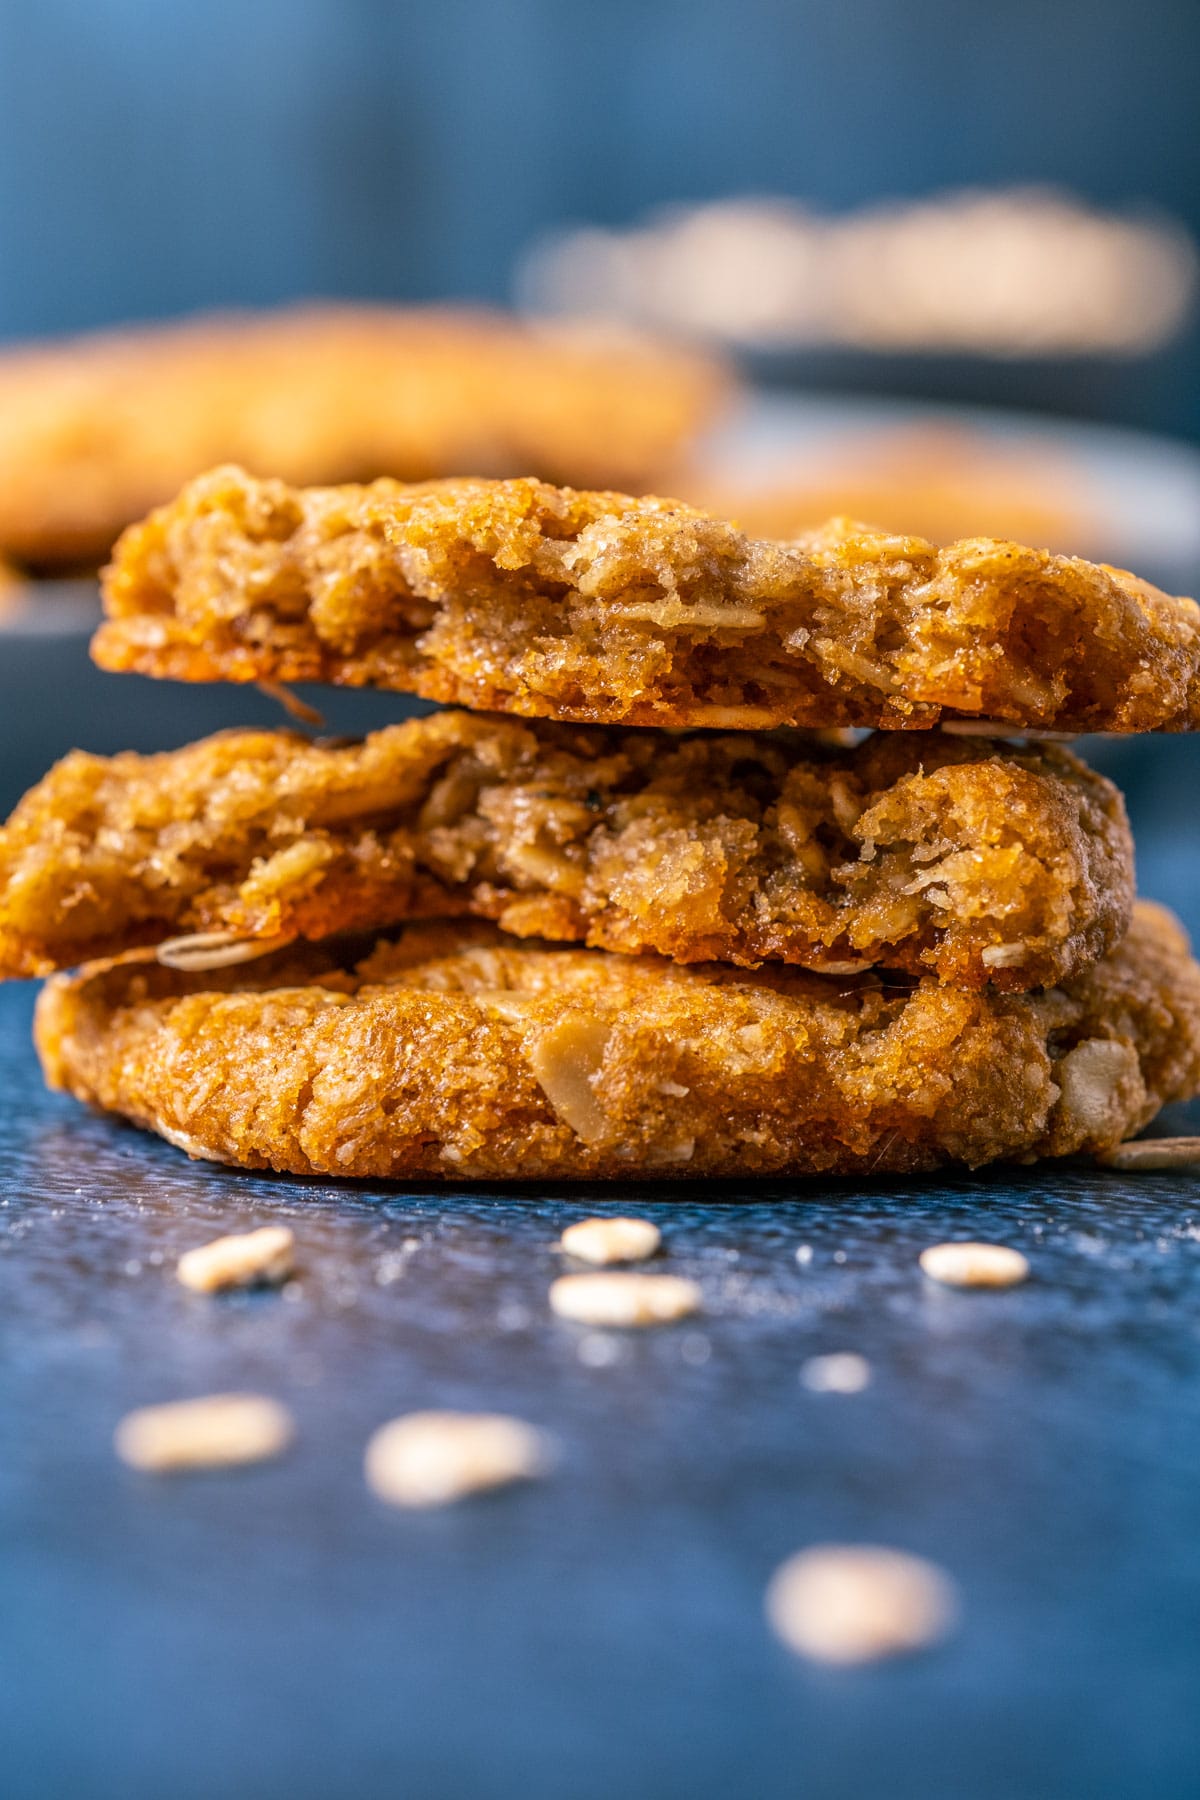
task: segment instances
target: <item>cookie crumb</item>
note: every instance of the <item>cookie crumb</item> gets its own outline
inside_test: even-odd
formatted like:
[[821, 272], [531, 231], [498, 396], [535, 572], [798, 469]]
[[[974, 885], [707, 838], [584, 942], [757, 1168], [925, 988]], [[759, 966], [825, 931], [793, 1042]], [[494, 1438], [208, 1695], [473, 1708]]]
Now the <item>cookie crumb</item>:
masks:
[[921, 1270], [934, 1281], [957, 1287], [1005, 1288], [1017, 1285], [1026, 1280], [1030, 1272], [1030, 1264], [1022, 1253], [1010, 1247], [980, 1242], [948, 1242], [926, 1248], [919, 1256]]
[[777, 1635], [793, 1652], [821, 1662], [846, 1665], [869, 1662], [927, 1647], [943, 1639], [955, 1627], [959, 1609], [955, 1587], [945, 1573], [922, 1558], [887, 1548], [865, 1545], [819, 1545], [798, 1553], [781, 1565], [768, 1584], [766, 1614]]
[[113, 1440], [120, 1460], [140, 1471], [158, 1473], [230, 1467], [263, 1461], [282, 1453], [294, 1436], [293, 1422], [287, 1409], [275, 1400], [257, 1395], [232, 1393], [145, 1407], [127, 1414], [118, 1424]]
[[801, 1366], [800, 1377], [803, 1384], [810, 1392], [850, 1394], [860, 1392], [868, 1386], [871, 1378], [871, 1370], [868, 1361], [859, 1354], [846, 1352], [820, 1355], [810, 1358]]
[[324, 716], [318, 709], [303, 700], [285, 683], [269, 679], [260, 679], [254, 684], [264, 696], [280, 705], [287, 714], [297, 722], [322, 730], [326, 722]]
[[550, 1288], [550, 1309], [561, 1318], [599, 1327], [635, 1327], [675, 1321], [693, 1315], [701, 1309], [702, 1297], [697, 1284], [680, 1276], [615, 1271], [610, 1273], [585, 1273], [562, 1276]]
[[394, 1506], [414, 1508], [440, 1505], [547, 1473], [553, 1459], [550, 1441], [543, 1432], [519, 1419], [501, 1414], [473, 1414], [448, 1411], [425, 1411], [402, 1416], [378, 1428], [367, 1445], [364, 1467], [367, 1484], [379, 1498]]
[[657, 1226], [646, 1220], [632, 1217], [592, 1217], [575, 1223], [564, 1229], [558, 1247], [568, 1255], [595, 1264], [606, 1264], [639, 1261], [651, 1258], [661, 1247], [661, 1234]]
[[184, 1285], [198, 1292], [208, 1293], [257, 1285], [279, 1285], [294, 1273], [294, 1233], [285, 1226], [267, 1226], [250, 1232], [227, 1235], [186, 1252], [177, 1265], [177, 1278]]
[[1118, 1170], [1164, 1171], [1200, 1167], [1200, 1136], [1168, 1137], [1130, 1141], [1098, 1154], [1095, 1160], [1103, 1166]]

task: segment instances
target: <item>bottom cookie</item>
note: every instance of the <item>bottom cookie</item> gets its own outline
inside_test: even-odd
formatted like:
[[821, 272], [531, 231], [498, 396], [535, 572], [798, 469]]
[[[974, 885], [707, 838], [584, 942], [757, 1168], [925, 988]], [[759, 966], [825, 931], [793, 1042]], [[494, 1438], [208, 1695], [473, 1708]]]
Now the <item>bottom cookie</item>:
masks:
[[723, 1176], [902, 1172], [1103, 1151], [1142, 1128], [1164, 1103], [1200, 1092], [1200, 971], [1175, 920], [1161, 908], [1139, 904], [1129, 935], [1105, 960], [1058, 988], [1007, 997], [872, 975], [840, 979], [773, 966], [750, 973], [712, 964], [684, 968], [655, 959], [531, 946], [482, 925], [416, 926], [358, 960], [328, 945], [293, 948], [219, 975], [178, 973], [140, 954], [51, 979], [40, 998], [34, 1032], [48, 1083], [151, 1129], [196, 1157], [305, 1175], [500, 1179]]

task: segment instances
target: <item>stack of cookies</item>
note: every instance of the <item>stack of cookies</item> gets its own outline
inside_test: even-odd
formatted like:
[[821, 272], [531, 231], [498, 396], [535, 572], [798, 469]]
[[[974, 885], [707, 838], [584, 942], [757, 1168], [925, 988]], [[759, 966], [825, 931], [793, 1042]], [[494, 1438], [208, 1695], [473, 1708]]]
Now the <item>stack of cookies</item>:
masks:
[[750, 541], [734, 525], [668, 500], [559, 489], [528, 478], [301, 490], [222, 467], [123, 535], [105, 579], [106, 618], [92, 650], [102, 668], [182, 680], [365, 685], [451, 704], [353, 743], [246, 730], [155, 757], [71, 755], [28, 795], [0, 836], [0, 973], [55, 974], [39, 999], [36, 1038], [49, 1083], [152, 1129], [196, 1157], [307, 1174], [486, 1179], [890, 1172], [1110, 1151], [1170, 1101], [1200, 1092], [1200, 972], [1170, 915], [1134, 901], [1132, 842], [1119, 794], [1052, 739], [1084, 731], [1186, 730], [1200, 724], [1200, 611], [1116, 570], [988, 539], [938, 547], [840, 522], [793, 542]]

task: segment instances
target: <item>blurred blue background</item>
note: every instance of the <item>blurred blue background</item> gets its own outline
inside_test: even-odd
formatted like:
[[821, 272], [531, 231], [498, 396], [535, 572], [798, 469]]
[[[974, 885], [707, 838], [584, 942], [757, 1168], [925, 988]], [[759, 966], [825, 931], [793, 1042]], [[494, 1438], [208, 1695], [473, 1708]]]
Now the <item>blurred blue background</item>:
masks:
[[[227, 303], [268, 303], [303, 295], [508, 298], [514, 258], [541, 231], [568, 220], [623, 225], [659, 204], [757, 192], [793, 196], [826, 210], [968, 184], [1056, 182], [1103, 206], [1154, 205], [1200, 229], [1200, 136], [1194, 127], [1200, 16], [1195, 0], [982, 0], [963, 9], [941, 0], [741, 0], [612, 0], [600, 7], [545, 0], [204, 0], [42, 0], [36, 5], [0, 4], [0, 337], [23, 337]], [[1169, 354], [1060, 391], [1070, 408], [1200, 436], [1200, 341], [1194, 328]], [[1037, 397], [1012, 369], [973, 398]], [[892, 382], [911, 392], [922, 377], [905, 369]], [[980, 371], [958, 371], [950, 379], [979, 385]]]

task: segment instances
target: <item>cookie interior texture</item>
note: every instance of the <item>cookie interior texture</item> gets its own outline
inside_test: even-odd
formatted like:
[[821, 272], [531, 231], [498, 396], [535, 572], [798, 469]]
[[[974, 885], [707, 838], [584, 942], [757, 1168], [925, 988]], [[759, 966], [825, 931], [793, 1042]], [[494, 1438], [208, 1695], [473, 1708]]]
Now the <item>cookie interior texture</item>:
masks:
[[554, 480], [637, 485], [649, 480], [719, 412], [733, 386], [719, 360], [693, 352], [580, 328], [527, 325], [498, 313], [342, 305], [212, 316], [5, 350], [0, 356], [0, 550], [40, 568], [102, 562], [120, 530], [206, 468], [228, 460], [299, 482], [368, 480], [383, 473], [411, 481], [466, 471], [481, 475], [539, 474]]
[[0, 975], [37, 974], [189, 933], [267, 939], [383, 929], [407, 919], [472, 914], [497, 920], [507, 932], [693, 961], [784, 962], [848, 973], [874, 964], [1014, 991], [1055, 982], [1111, 949], [1127, 925], [1133, 898], [1133, 846], [1116, 788], [1058, 747], [1006, 748], [942, 734], [879, 734], [853, 748], [833, 750], [794, 733], [678, 736], [443, 712], [387, 728], [358, 743], [312, 743], [290, 731], [230, 731], [179, 751], [152, 756], [70, 754], [24, 799], [0, 835]]
[[528, 1178], [904, 1172], [1105, 1150], [1144, 1126], [1162, 1104], [1200, 1089], [1200, 974], [1177, 922], [1160, 908], [1140, 905], [1125, 940], [1105, 959], [1058, 988], [1009, 996], [869, 975], [839, 979], [773, 966], [755, 973], [521, 944], [482, 924], [417, 926], [359, 959], [331, 945], [296, 947], [224, 977], [180, 974], [139, 956], [50, 979], [37, 1005], [36, 1040], [50, 1084], [156, 1131], [191, 1154], [250, 1167], [338, 1176]]
[[121, 538], [103, 584], [108, 617], [92, 644], [101, 667], [193, 680], [320, 680], [406, 691], [472, 708], [589, 722], [743, 729], [784, 725], [929, 727], [944, 717], [999, 720], [1039, 729], [1131, 731], [1193, 728], [1200, 719], [1200, 610], [1118, 570], [1009, 543], [973, 538], [940, 549], [920, 539], [882, 535], [843, 519], [791, 543], [748, 539], [733, 525], [670, 500], [555, 488], [530, 479], [299, 490], [225, 467], [202, 478]]

